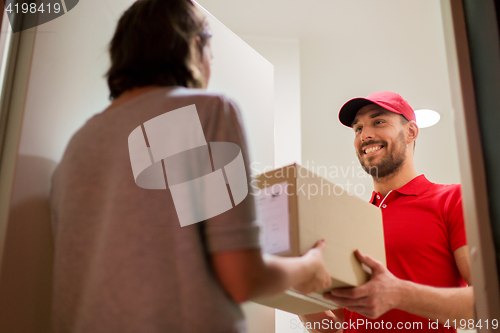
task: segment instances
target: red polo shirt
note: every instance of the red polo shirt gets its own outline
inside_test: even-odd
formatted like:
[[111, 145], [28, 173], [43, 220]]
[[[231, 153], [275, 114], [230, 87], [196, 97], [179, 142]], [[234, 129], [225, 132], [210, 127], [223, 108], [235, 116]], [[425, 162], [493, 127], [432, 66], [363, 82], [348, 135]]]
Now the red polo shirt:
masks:
[[[466, 285], [460, 274], [456, 265], [453, 253], [456, 249], [466, 244], [466, 237], [464, 228], [460, 184], [445, 185], [433, 183], [427, 180], [424, 175], [419, 175], [399, 189], [390, 191], [384, 198], [378, 193], [373, 192], [371, 203], [382, 209], [387, 267], [396, 277], [422, 284], [438, 287], [457, 287]], [[365, 323], [361, 325], [352, 325], [343, 332], [379, 332], [385, 330], [403, 330], [423, 332], [455, 332], [456, 330], [439, 325], [439, 329], [431, 328], [429, 320], [400, 310], [392, 310], [375, 320], [369, 319], [359, 314], [344, 309], [344, 320], [348, 323]]]

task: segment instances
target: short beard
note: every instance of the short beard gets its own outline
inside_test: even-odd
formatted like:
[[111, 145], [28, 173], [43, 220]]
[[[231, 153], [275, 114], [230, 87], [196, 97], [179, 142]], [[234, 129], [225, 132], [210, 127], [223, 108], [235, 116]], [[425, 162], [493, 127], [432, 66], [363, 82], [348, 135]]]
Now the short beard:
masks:
[[377, 165], [367, 166], [362, 158], [363, 154], [363, 147], [368, 145], [377, 144], [382, 144], [387, 150], [388, 146], [387, 141], [369, 141], [362, 145], [357, 153], [358, 159], [363, 169], [375, 179], [378, 179], [395, 176], [401, 168], [406, 158], [406, 148], [404, 131], [401, 131], [392, 148], [391, 151], [387, 151], [387, 155], [382, 158], [381, 162]]

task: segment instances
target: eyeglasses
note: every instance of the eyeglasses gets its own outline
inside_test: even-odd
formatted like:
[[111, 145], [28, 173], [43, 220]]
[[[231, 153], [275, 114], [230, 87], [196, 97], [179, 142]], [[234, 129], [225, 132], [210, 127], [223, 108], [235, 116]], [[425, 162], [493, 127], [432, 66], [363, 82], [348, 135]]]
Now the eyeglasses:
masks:
[[208, 39], [212, 37], [212, 34], [206, 29], [203, 30], [203, 31], [198, 34], [202, 39]]

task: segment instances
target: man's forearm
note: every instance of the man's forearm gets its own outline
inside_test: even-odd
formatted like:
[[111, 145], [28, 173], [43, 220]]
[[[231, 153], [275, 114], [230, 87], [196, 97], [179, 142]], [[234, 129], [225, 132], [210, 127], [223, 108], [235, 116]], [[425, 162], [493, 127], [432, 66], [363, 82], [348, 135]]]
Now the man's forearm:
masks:
[[457, 288], [440, 288], [422, 285], [408, 281], [400, 281], [400, 297], [397, 308], [416, 315], [434, 320], [439, 320], [443, 325], [447, 320], [474, 319], [474, 302], [473, 287]]
[[372, 275], [369, 281], [362, 285], [354, 288], [334, 289], [323, 296], [351, 311], [357, 312], [371, 319], [377, 318], [392, 309], [399, 309], [423, 317], [438, 321], [444, 324], [447, 320], [474, 319], [474, 299], [472, 287], [464, 287], [441, 288], [428, 286], [397, 278], [383, 265], [372, 258], [357, 251], [358, 259], [372, 270]]

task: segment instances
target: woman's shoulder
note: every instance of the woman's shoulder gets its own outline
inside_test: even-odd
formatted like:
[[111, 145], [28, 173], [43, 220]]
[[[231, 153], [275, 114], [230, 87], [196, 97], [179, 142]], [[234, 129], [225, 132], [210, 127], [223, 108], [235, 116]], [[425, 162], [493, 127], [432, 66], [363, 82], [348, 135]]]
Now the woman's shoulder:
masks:
[[212, 101], [222, 101], [222, 102], [234, 104], [235, 102], [230, 98], [224, 94], [216, 92], [213, 92], [202, 89], [181, 87], [176, 87], [167, 90], [166, 96], [172, 98], [193, 98], [201, 100]]

